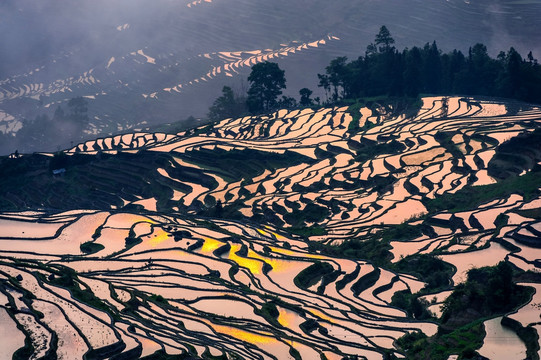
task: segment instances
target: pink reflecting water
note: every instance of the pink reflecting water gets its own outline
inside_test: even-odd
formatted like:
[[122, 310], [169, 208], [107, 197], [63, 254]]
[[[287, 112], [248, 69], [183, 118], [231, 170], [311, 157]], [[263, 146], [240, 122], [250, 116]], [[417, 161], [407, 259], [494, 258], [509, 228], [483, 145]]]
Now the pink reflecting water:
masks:
[[531, 324], [539, 323], [541, 320], [541, 284], [531, 283], [518, 283], [518, 285], [532, 287], [535, 289], [535, 294], [530, 302], [519, 309], [513, 314], [509, 315], [509, 317], [520, 322], [523, 326], [527, 326]]
[[240, 319], [251, 319], [255, 321], [261, 321], [260, 317], [254, 314], [254, 307], [242, 301], [238, 301], [229, 299], [202, 299], [190, 305], [192, 308], [212, 314], [217, 314], [226, 317], [231, 316]]
[[509, 251], [504, 248], [498, 243], [491, 242], [489, 248], [480, 250], [456, 254], [444, 255], [437, 256], [442, 259], [442, 260], [452, 264], [458, 269], [452, 279], [455, 285], [464, 282], [466, 279], [468, 270], [474, 267], [493, 266], [504, 260]]
[[77, 331], [66, 319], [61, 311], [56, 305], [38, 300], [33, 302], [33, 308], [44, 314], [43, 320], [57, 335], [59, 339], [57, 353], [58, 359], [63, 359], [67, 360], [72, 359], [82, 359], [84, 354], [88, 351], [88, 347]]
[[[0, 360], [12, 360], [12, 354], [18, 349], [24, 346], [24, 342], [25, 336], [21, 331], [17, 329], [16, 324], [11, 318], [3, 307], [0, 307], [0, 347], [3, 349], [0, 352]], [[7, 303], [7, 299], [4, 301], [3, 299], [3, 304]]]
[[20, 221], [5, 219], [0, 219], [0, 236], [3, 238], [34, 238], [38, 239], [42, 238], [53, 237], [64, 223], [54, 223], [38, 222], [33, 219], [27, 219], [30, 221]]
[[480, 355], [487, 357], [492, 360], [524, 359], [526, 354], [526, 348], [524, 344], [516, 334], [515, 332], [507, 328], [501, 326], [501, 316], [484, 322], [486, 334], [483, 345], [478, 351]]

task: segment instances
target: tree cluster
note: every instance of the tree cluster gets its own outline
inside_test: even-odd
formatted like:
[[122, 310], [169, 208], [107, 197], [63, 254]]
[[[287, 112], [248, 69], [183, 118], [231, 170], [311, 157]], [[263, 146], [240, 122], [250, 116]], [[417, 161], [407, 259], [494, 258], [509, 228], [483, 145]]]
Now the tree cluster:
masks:
[[507, 312], [526, 302], [531, 292], [528, 288], [517, 285], [513, 282], [513, 270], [510, 264], [503, 261], [494, 267], [474, 268], [469, 270], [466, 282], [456, 286], [454, 291], [446, 300], [443, 307], [442, 323], [447, 325], [460, 326], [477, 318], [486, 317]]
[[208, 115], [209, 119], [215, 121], [227, 118], [233, 118], [242, 116], [249, 113], [254, 114], [268, 113], [281, 108], [309, 107], [320, 102], [319, 98], [311, 99], [312, 92], [309, 88], [304, 88], [299, 91], [300, 99], [298, 103], [296, 99], [292, 97], [286, 96], [279, 97], [286, 85], [285, 71], [281, 69], [276, 63], [266, 61], [254, 65], [248, 78], [250, 85], [247, 94], [235, 94], [233, 90], [227, 86], [223, 87], [221, 96], [217, 98], [209, 109]]
[[[67, 104], [67, 112], [60, 106], [57, 107], [52, 117], [45, 114], [38, 115], [33, 119], [24, 119], [22, 127], [15, 136], [6, 135], [0, 136], [0, 140], [4, 142], [3, 146], [13, 146], [18, 143], [19, 138], [24, 142], [24, 151], [41, 150], [51, 148], [51, 144], [57, 144], [60, 138], [75, 141], [81, 140], [83, 136], [83, 131], [87, 128], [89, 123], [88, 110], [88, 103], [86, 99], [82, 97], [77, 97], [69, 100]], [[1, 150], [10, 150], [6, 148]]]
[[417, 97], [420, 93], [475, 95], [506, 97], [537, 103], [541, 102], [541, 67], [530, 52], [525, 60], [513, 47], [507, 52], [500, 52], [496, 59], [490, 57], [484, 44], [477, 44], [469, 49], [466, 55], [458, 50], [442, 54], [435, 41], [420, 48], [416, 47], [399, 52], [394, 46], [394, 40], [386, 27], [382, 26], [373, 43], [367, 47], [365, 55], [351, 62], [345, 57], [339, 57], [331, 61], [324, 74], [318, 74], [319, 86], [325, 89], [328, 100], [335, 102], [341, 99], [377, 96], [384, 95]]

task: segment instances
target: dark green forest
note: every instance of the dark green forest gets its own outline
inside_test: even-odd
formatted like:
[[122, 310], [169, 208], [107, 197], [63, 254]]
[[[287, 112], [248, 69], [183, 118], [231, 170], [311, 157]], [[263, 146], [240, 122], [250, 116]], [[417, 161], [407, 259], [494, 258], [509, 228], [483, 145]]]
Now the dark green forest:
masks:
[[[326, 98], [323, 105], [333, 105], [361, 98], [382, 97], [398, 97], [415, 98], [423, 94], [500, 97], [519, 100], [532, 103], [541, 103], [541, 67], [530, 51], [525, 59], [512, 47], [506, 52], [501, 51], [495, 59], [491, 57], [486, 46], [479, 43], [469, 48], [467, 55], [456, 49], [446, 54], [438, 47], [436, 41], [420, 47], [407, 48], [400, 51], [394, 46], [395, 41], [386, 26], [382, 26], [374, 41], [367, 47], [365, 54], [350, 62], [347, 57], [338, 57], [330, 62], [323, 74], [318, 74], [319, 86], [325, 90]], [[300, 101], [288, 96], [278, 97], [286, 87], [286, 79], [284, 71], [275, 63], [265, 62], [253, 66], [248, 81], [250, 85], [247, 94], [235, 94], [230, 87], [224, 86], [222, 94], [209, 109], [209, 119], [215, 121], [220, 119], [245, 115], [265, 113], [281, 108], [309, 107], [323, 103], [319, 98], [311, 98], [312, 90], [304, 88], [299, 91]]]
[[368, 46], [364, 56], [349, 62], [346, 57], [337, 57], [327, 66], [325, 74], [318, 74], [319, 85], [325, 89], [331, 101], [347, 98], [369, 97], [382, 95], [415, 97], [421, 94], [451, 94], [487, 96], [511, 98], [534, 103], [541, 103], [541, 67], [530, 51], [525, 59], [512, 47], [506, 52], [500, 52], [495, 59], [489, 56], [487, 47], [482, 44], [474, 44], [465, 55], [457, 49], [445, 54], [438, 47], [436, 41], [421, 46], [399, 51], [394, 47], [394, 40], [386, 27], [382, 26], [373, 43]]

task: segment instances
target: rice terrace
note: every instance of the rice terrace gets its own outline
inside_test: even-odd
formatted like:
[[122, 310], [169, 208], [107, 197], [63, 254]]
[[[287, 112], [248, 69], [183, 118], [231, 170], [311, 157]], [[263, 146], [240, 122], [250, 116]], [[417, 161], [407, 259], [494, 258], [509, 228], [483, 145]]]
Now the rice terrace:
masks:
[[4, 0], [0, 1], [0, 311], [0, 360], [487, 360], [540, 360], [541, 354], [541, 69], [540, 0], [339, 0], [92, 0], [64, 1]]
[[[2, 209], [0, 228], [2, 236], [0, 266], [2, 333], [10, 338], [1, 351], [9, 358], [85, 358], [326, 359], [359, 358], [374, 359], [403, 358], [419, 341], [427, 348], [442, 346], [441, 358], [470, 351], [491, 358], [500, 336], [506, 338], [506, 358], [538, 358], [539, 304], [539, 239], [541, 232], [539, 182], [541, 108], [522, 103], [455, 97], [424, 97], [418, 111], [402, 112], [391, 104], [280, 111], [267, 115], [232, 118], [179, 133], [135, 133], [87, 141], [55, 155], [43, 153], [3, 159], [15, 165], [2, 168]], [[501, 277], [490, 272], [495, 265], [515, 281], [501, 285], [509, 292], [490, 296], [512, 296], [504, 308], [495, 309], [497, 322], [490, 320], [489, 305], [463, 313], [451, 291], [467, 291], [476, 274], [498, 285]], [[57, 162], [66, 172], [52, 178], [47, 164]], [[403, 341], [414, 336], [416, 342]]]

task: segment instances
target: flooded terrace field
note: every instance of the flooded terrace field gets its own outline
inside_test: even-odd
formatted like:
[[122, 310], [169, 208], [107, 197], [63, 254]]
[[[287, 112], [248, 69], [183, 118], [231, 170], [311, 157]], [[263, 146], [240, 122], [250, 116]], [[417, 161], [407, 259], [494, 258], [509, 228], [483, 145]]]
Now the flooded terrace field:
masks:
[[[321, 355], [336, 356], [356, 355], [370, 359], [381, 359], [383, 349], [392, 348], [392, 341], [413, 330], [434, 334], [437, 326], [431, 323], [410, 321], [402, 311], [389, 307], [389, 299], [371, 295], [395, 277], [402, 288], [409, 288], [409, 278], [390, 273], [372, 286], [359, 287], [366, 275], [375, 271], [374, 266], [366, 262], [332, 258], [308, 251], [306, 244], [287, 237], [276, 230], [227, 221], [187, 220], [174, 216], [143, 216], [126, 213], [82, 213], [64, 224], [64, 231], [87, 223], [89, 234], [95, 228], [128, 229], [137, 240], [135, 244], [123, 238], [120, 247], [105, 230], [91, 242], [105, 247], [90, 255], [74, 249], [54, 256], [62, 247], [61, 235], [44, 240], [33, 238], [1, 239], [0, 284], [3, 318], [2, 331], [17, 329], [4, 348], [16, 350], [24, 346], [22, 340], [29, 335], [34, 347], [33, 357], [38, 358], [48, 352], [53, 352], [66, 359], [73, 354], [100, 354], [107, 357], [121, 353], [141, 356], [161, 349], [169, 354], [188, 353], [198, 357], [209, 352], [213, 354], [233, 354], [252, 359], [288, 359], [297, 351], [307, 360]], [[322, 263], [329, 265], [328, 274], [311, 274], [308, 285], [295, 279], [304, 269]], [[47, 229], [54, 216], [35, 215], [13, 220], [22, 226], [28, 221]], [[4, 250], [7, 243], [20, 251]]]
[[[522, 329], [536, 335], [539, 328], [539, 290], [541, 218], [539, 128], [541, 113], [539, 107], [465, 98], [426, 97], [415, 115], [398, 114], [389, 103], [353, 110], [343, 107], [281, 111], [265, 116], [226, 119], [210, 126], [176, 133], [137, 133], [85, 142], [64, 151], [67, 161], [65, 176], [51, 177], [47, 165], [53, 154], [35, 154], [7, 160], [27, 164], [33, 175], [18, 187], [3, 179], [0, 220], [0, 334], [13, 333], [2, 347], [10, 353], [38, 359], [53, 353], [62, 359], [89, 357], [115, 359], [173, 355], [200, 358], [293, 359], [339, 359], [355, 356], [366, 359], [384, 359], [390, 354], [400, 357], [407, 355], [399, 339], [409, 336], [439, 336], [446, 299], [467, 283], [469, 269], [510, 263], [515, 279], [531, 297], [521, 304], [480, 321], [474, 350], [490, 358], [498, 351], [497, 336], [513, 337], [512, 354], [529, 354], [536, 350], [520, 336]], [[427, 257], [444, 269], [433, 277], [418, 270]], [[428, 312], [416, 315], [401, 301], [406, 296], [419, 300]]]

